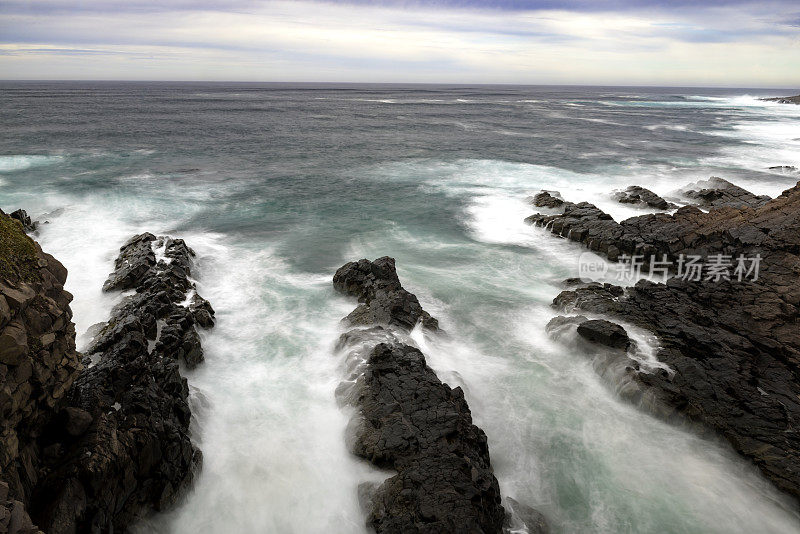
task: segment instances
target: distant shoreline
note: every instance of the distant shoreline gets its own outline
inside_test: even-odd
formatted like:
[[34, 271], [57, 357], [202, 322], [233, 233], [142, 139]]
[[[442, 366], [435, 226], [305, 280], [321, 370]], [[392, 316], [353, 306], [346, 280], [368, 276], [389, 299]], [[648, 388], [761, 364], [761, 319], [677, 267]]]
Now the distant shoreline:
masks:
[[786, 104], [791, 104], [800, 105], [800, 95], [795, 96], [787, 97], [762, 98], [761, 100], [766, 101], [776, 102]]

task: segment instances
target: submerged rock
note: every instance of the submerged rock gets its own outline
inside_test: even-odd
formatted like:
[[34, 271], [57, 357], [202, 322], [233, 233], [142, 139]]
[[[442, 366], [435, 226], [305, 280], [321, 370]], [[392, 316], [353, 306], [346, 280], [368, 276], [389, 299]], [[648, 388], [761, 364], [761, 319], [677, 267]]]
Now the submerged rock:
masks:
[[337, 349], [348, 351], [360, 364], [344, 397], [360, 411], [352, 423], [352, 451], [379, 467], [394, 470], [398, 473], [377, 486], [364, 485], [358, 491], [368, 516], [368, 524], [378, 533], [427, 532], [473, 532], [498, 533], [503, 531], [506, 518], [497, 481], [492, 472], [486, 436], [483, 431], [472, 423], [471, 413], [461, 390], [442, 383], [428, 366], [422, 353], [406, 335], [419, 322], [430, 331], [438, 330], [438, 322], [422, 309], [416, 297], [402, 288], [392, 258], [385, 257], [372, 262], [365, 260], [346, 264], [335, 274], [334, 287], [340, 292], [358, 298], [364, 311], [359, 312], [357, 322], [350, 316], [347, 322], [369, 327], [343, 333]]

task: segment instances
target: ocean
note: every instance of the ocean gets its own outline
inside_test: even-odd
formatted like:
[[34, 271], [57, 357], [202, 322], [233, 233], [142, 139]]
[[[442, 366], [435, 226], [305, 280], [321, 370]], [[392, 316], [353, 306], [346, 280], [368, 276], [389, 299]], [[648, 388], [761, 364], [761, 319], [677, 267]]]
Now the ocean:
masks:
[[[555, 532], [662, 533], [783, 533], [800, 531], [800, 519], [789, 501], [725, 443], [661, 421], [618, 398], [614, 386], [593, 370], [591, 354], [548, 338], [544, 326], [557, 313], [549, 306], [563, 279], [577, 276], [581, 246], [524, 224], [523, 219], [537, 210], [524, 200], [542, 188], [560, 191], [567, 200], [592, 202], [618, 219], [650, 212], [613, 201], [612, 190], [640, 184], [670, 199], [686, 183], [719, 175], [757, 194], [777, 195], [800, 180], [798, 172], [768, 167], [800, 165], [800, 107], [759, 101], [757, 97], [785, 96], [782, 91], [750, 89], [188, 83], [0, 82], [0, 208], [8, 212], [20, 207], [45, 223], [36, 239], [68, 268], [79, 349], [87, 344], [88, 327], [105, 319], [120, 295], [100, 292], [121, 243], [142, 231], [181, 236], [197, 251], [198, 290], [217, 309], [218, 327], [202, 334], [207, 361], [188, 373], [194, 417], [193, 436], [204, 454], [204, 466], [191, 491], [175, 509], [142, 522], [139, 532], [208, 532], [347, 533], [366, 532], [357, 499], [357, 484], [388, 476], [349, 454], [344, 440], [349, 410], [337, 405], [334, 390], [347, 374], [343, 358], [332, 350], [343, 318], [354, 304], [331, 289], [332, 273], [348, 260], [395, 256], [401, 281], [440, 322], [448, 336], [417, 340], [440, 379], [463, 388], [476, 424], [486, 430], [494, 468], [502, 493], [543, 511]], [[635, 339], [654, 353], [657, 340], [634, 330]]]

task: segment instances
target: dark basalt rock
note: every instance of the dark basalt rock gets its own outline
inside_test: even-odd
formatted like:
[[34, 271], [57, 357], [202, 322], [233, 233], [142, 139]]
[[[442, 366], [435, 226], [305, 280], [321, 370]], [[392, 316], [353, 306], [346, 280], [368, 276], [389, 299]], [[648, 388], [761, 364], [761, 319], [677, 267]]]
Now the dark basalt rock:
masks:
[[30, 506], [30, 494], [39, 482], [43, 453], [39, 443], [41, 434], [64, 406], [66, 393], [77, 378], [81, 367], [79, 354], [75, 351], [75, 334], [70, 305], [73, 296], [63, 288], [67, 275], [66, 269], [52, 256], [42, 251], [38, 244], [26, 235], [20, 222], [0, 211], [0, 532], [38, 532], [28, 516], [33, 510]]
[[559, 208], [564, 205], [564, 200], [561, 198], [560, 193], [553, 191], [545, 191], [543, 190], [527, 200], [536, 207]]
[[352, 384], [342, 388], [348, 401], [358, 408], [359, 413], [353, 421], [353, 452], [379, 467], [398, 471], [380, 486], [364, 485], [358, 491], [367, 512], [369, 525], [378, 533], [503, 532], [506, 519], [497, 482], [492, 472], [486, 436], [483, 431], [474, 425], [462, 390], [442, 383], [427, 365], [423, 354], [412, 345], [406, 334], [419, 321], [430, 330], [438, 330], [438, 323], [420, 307], [416, 297], [403, 289], [396, 274], [394, 260], [385, 256], [373, 262], [366, 260], [348, 263], [336, 272], [333, 283], [336, 290], [361, 300], [357, 324], [370, 327], [351, 330], [341, 335], [337, 349], [350, 351], [360, 363]]
[[[128, 241], [122, 248], [104, 289], [134, 289], [136, 293], [125, 298], [112, 312], [110, 321], [101, 328], [86, 353], [86, 366], [66, 396], [66, 406], [52, 424], [45, 428], [38, 445], [50, 453], [44, 460], [39, 481], [31, 497], [34, 520], [48, 533], [125, 531], [132, 522], [151, 512], [168, 508], [191, 481], [201, 462], [201, 452], [192, 444], [189, 433], [190, 412], [187, 380], [180, 375], [179, 360], [190, 367], [202, 361], [202, 350], [195, 326], [197, 308], [206, 311], [206, 325], [213, 325], [213, 308], [194, 292], [195, 311], [182, 305], [196, 288], [190, 278], [192, 252], [182, 240], [142, 234]], [[164, 256], [158, 261], [156, 251]]]
[[796, 104], [796, 105], [800, 104], [800, 95], [795, 96], [786, 97], [764, 98], [760, 99], [764, 101], [769, 101], [776, 102], [784, 104]]
[[363, 325], [389, 325], [411, 331], [419, 321], [427, 329], [434, 331], [438, 330], [438, 321], [423, 310], [416, 296], [402, 288], [396, 273], [394, 258], [383, 257], [371, 262], [365, 259], [345, 264], [336, 272], [333, 280], [334, 288], [344, 294], [357, 297], [360, 303], [358, 307], [345, 318], [345, 322], [352, 326]]
[[574, 286], [555, 297], [553, 306], [565, 312], [589, 312], [615, 317], [657, 334], [661, 347], [656, 357], [675, 372], [671, 373], [627, 369], [644, 394], [638, 398], [662, 417], [692, 421], [723, 436], [744, 456], [751, 459], [776, 486], [795, 497], [800, 497], [800, 434], [796, 431], [800, 413], [800, 219], [800, 184], [758, 208], [717, 208], [705, 213], [695, 208], [680, 208], [674, 215], [656, 214], [633, 218], [613, 226], [598, 216], [567, 219], [546, 219], [555, 232], [555, 221], [582, 229], [584, 233], [606, 241], [606, 249], [615, 246], [623, 250], [652, 250], [674, 260], [681, 254], [745, 256], [751, 258], [759, 253], [761, 262], [758, 279], [685, 280], [675, 276], [663, 284], [641, 281], [630, 289], [594, 283]]
[[629, 336], [623, 327], [615, 323], [605, 320], [588, 320], [579, 324], [577, 328], [577, 333], [584, 338], [593, 343], [597, 343], [603, 345], [613, 348], [622, 349], [627, 349], [631, 343]]
[[768, 168], [768, 170], [777, 171], [788, 173], [793, 173], [798, 172], [798, 169], [794, 166], [785, 165], [781, 165], [779, 166], [772, 166]]
[[22, 224], [24, 231], [28, 233], [33, 233], [37, 231], [39, 225], [39, 221], [33, 221], [24, 209], [19, 209], [9, 214], [10, 217], [18, 221]]
[[707, 208], [718, 207], [729, 207], [740, 208], [744, 207], [757, 208], [769, 201], [770, 197], [763, 195], [756, 195], [719, 177], [712, 177], [704, 181], [699, 181], [684, 188], [683, 195], [694, 201], [701, 207]]
[[624, 191], [615, 194], [615, 198], [621, 203], [627, 204], [642, 205], [661, 210], [665, 210], [677, 208], [675, 204], [670, 203], [658, 195], [648, 189], [636, 185], [627, 187]]

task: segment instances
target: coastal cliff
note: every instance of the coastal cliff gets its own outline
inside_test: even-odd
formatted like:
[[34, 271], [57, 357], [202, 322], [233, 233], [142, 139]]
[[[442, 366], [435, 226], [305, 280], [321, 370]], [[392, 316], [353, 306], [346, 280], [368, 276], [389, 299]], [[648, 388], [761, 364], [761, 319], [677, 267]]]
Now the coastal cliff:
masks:
[[[622, 392], [629, 398], [665, 418], [691, 421], [724, 437], [739, 453], [748, 458], [780, 489], [800, 499], [800, 436], [796, 422], [800, 419], [800, 227], [800, 183], [773, 200], [755, 196], [725, 181], [715, 182], [719, 190], [706, 189], [698, 197], [712, 200], [708, 213], [690, 205], [679, 209], [672, 215], [663, 213], [635, 217], [619, 223], [590, 203], [564, 203], [562, 214], [529, 216], [528, 222], [582, 244], [612, 260], [639, 255], [646, 266], [653, 260], [673, 265], [665, 284], [641, 280], [633, 288], [571, 280], [572, 287], [557, 295], [552, 305], [563, 313], [588, 312], [618, 319], [657, 334], [660, 344], [656, 357], [670, 369], [643, 369], [629, 356], [636, 355], [623, 330], [616, 335], [619, 345], [608, 342], [614, 325], [595, 325], [584, 316], [561, 318], [550, 325], [555, 332], [572, 322], [578, 336], [619, 350], [626, 385]], [[675, 266], [690, 255], [711, 263], [720, 254], [732, 263], [726, 275], [712, 276], [705, 270], [698, 279], [676, 271]], [[738, 257], [760, 258], [759, 272], [743, 278], [733, 272]]]
[[67, 395], [82, 368], [75, 346], [75, 332], [69, 304], [73, 297], [63, 288], [68, 273], [61, 263], [41, 249], [38, 244], [25, 234], [22, 223], [0, 211], [0, 415], [0, 531], [17, 532], [37, 532], [25, 510], [33, 490], [40, 481], [40, 470], [45, 454], [38, 442], [48, 426], [54, 423], [64, 411]]
[[187, 381], [180, 374], [180, 364], [190, 367], [202, 362], [203, 354], [197, 329], [214, 326], [213, 307], [198, 295], [191, 277], [193, 251], [181, 240], [145, 234], [134, 237], [121, 248], [113, 271], [104, 285], [104, 291], [134, 290], [117, 305], [82, 357], [75, 349], [75, 333], [69, 306], [71, 295], [62, 288], [68, 271], [24, 234], [22, 224], [0, 213], [2, 233], [0, 319], [0, 379], [3, 419], [0, 447], [3, 456], [0, 477], [0, 531], [25, 533], [40, 530], [51, 533], [124, 531], [134, 520], [172, 505], [200, 465], [201, 453], [191, 442]]

